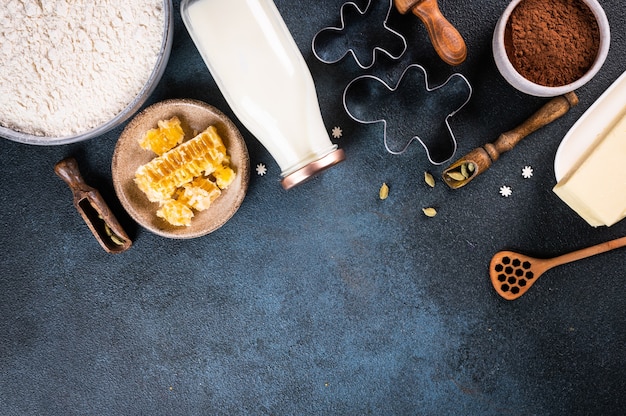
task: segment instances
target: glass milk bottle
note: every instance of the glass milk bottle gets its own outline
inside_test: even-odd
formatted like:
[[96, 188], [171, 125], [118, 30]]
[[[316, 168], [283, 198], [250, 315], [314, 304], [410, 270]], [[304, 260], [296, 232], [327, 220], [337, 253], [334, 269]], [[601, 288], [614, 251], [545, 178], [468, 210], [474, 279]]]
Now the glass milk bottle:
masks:
[[288, 189], [344, 159], [344, 152], [331, 142], [322, 119], [313, 80], [305, 61], [272, 0], [182, 0], [181, 12], [184, 23], [214, 79], [232, 110], [242, 123], [262, 144], [271, 154], [281, 169], [283, 188]]

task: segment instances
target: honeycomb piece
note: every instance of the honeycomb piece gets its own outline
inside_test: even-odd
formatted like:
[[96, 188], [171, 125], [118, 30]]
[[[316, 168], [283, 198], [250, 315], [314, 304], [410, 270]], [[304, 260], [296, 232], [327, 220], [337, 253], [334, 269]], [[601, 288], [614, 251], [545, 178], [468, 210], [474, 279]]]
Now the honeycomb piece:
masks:
[[235, 177], [235, 172], [229, 166], [225, 165], [219, 165], [212, 174], [216, 181], [217, 186], [221, 189], [227, 189], [228, 187], [233, 181]]
[[157, 128], [148, 130], [139, 142], [140, 146], [146, 150], [150, 150], [160, 156], [173, 148], [182, 142], [184, 135], [180, 120], [174, 115], [170, 120], [159, 120], [157, 124]]
[[176, 189], [193, 180], [196, 176], [212, 174], [215, 170], [221, 166], [223, 161], [228, 160], [225, 147], [214, 126], [210, 126], [204, 131], [189, 141], [185, 142], [138, 168], [135, 174], [135, 183], [147, 196], [151, 202], [161, 202], [171, 198]]
[[160, 218], [162, 218], [172, 225], [177, 226], [190, 226], [194, 214], [191, 208], [182, 202], [174, 199], [170, 199], [162, 203], [156, 214]]
[[183, 202], [197, 211], [202, 211], [208, 208], [213, 201], [221, 195], [221, 189], [212, 181], [203, 177], [197, 177], [191, 182], [183, 186], [183, 190], [177, 200]]

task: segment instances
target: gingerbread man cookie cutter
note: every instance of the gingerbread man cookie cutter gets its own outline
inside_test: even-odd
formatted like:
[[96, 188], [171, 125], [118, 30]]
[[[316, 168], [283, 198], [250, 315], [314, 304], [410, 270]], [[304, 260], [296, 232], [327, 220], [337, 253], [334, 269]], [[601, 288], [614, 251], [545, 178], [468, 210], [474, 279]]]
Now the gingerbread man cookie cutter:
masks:
[[405, 152], [413, 141], [418, 141], [425, 150], [429, 161], [435, 165], [440, 165], [450, 160], [456, 152], [457, 142], [449, 120], [468, 103], [472, 94], [472, 88], [469, 82], [462, 74], [454, 73], [443, 84], [433, 87], [429, 86], [427, 72], [421, 65], [411, 64], [404, 70], [395, 86], [391, 86], [378, 77], [371, 75], [360, 76], [351, 81], [344, 90], [343, 99], [344, 109], [352, 119], [363, 124], [382, 123], [384, 127], [383, 138], [384, 146], [389, 153], [397, 155]]
[[366, 7], [363, 11], [353, 2], [347, 2], [342, 5], [340, 12], [341, 23], [339, 27], [326, 27], [318, 32], [312, 40], [312, 50], [316, 58], [325, 63], [330, 64], [337, 63], [350, 54], [361, 69], [370, 69], [375, 63], [377, 54], [382, 53], [394, 60], [399, 59], [407, 49], [407, 43], [405, 37], [388, 26], [387, 22], [393, 6], [393, 0], [369, 0]]

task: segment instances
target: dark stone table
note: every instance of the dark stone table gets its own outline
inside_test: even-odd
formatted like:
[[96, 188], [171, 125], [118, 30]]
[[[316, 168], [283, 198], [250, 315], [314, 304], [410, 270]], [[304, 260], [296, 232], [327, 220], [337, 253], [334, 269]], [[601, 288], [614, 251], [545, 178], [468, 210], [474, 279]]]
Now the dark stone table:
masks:
[[[311, 43], [316, 31], [339, 23], [340, 0], [297, 2], [277, 0], [277, 5], [312, 70], [327, 130], [340, 126], [344, 135], [335, 140], [348, 156], [346, 161], [306, 184], [286, 192], [280, 187], [278, 166], [253, 136], [236, 120], [248, 144], [253, 169], [248, 194], [237, 214], [217, 232], [192, 240], [170, 240], [151, 234], [132, 221], [117, 201], [111, 181], [111, 156], [122, 126], [96, 139], [72, 145], [39, 147], [0, 140], [0, 372], [0, 413], [4, 415], [187, 415], [419, 414], [552, 415], [622, 414], [626, 405], [626, 303], [623, 295], [626, 251], [620, 250], [552, 269], [518, 300], [508, 302], [497, 295], [488, 279], [488, 264], [495, 251], [512, 248], [538, 257], [551, 257], [626, 234], [624, 221], [609, 228], [591, 228], [553, 193], [555, 149], [574, 122], [626, 68], [626, 10], [621, 0], [600, 0], [612, 26], [612, 43], [607, 61], [597, 76], [577, 92], [581, 103], [562, 118], [529, 137], [463, 190], [451, 190], [439, 180], [433, 190], [423, 183], [425, 170], [439, 177], [444, 166], [432, 166], [416, 142], [402, 155], [390, 155], [383, 146], [381, 124], [356, 124], [342, 108], [342, 89], [358, 75], [375, 74], [391, 80], [413, 62], [425, 66], [432, 86], [442, 84], [454, 71], [465, 75], [474, 89], [470, 102], [451, 120], [460, 156], [520, 124], [547, 100], [518, 93], [497, 72], [491, 53], [491, 34], [508, 0], [439, 1], [441, 9], [465, 37], [469, 53], [465, 63], [452, 69], [436, 57], [422, 24], [413, 16], [390, 15], [389, 24], [407, 37], [409, 50], [397, 61], [382, 57], [369, 71], [359, 68], [351, 58], [329, 66], [314, 58]], [[101, 249], [71, 204], [71, 191], [53, 172], [54, 163], [69, 155], [77, 158], [86, 181], [100, 190], [135, 242], [127, 253], [112, 256]], [[164, 77], [146, 105], [168, 98], [185, 97], [207, 101], [234, 118], [185, 30], [177, 1], [172, 55]], [[381, 202], [377, 194], [383, 181], [390, 186], [389, 198]], [[436, 218], [424, 217], [422, 207], [437, 207]], [[514, 193], [506, 199], [498, 193], [501, 186], [509, 185]], [[528, 180], [521, 176], [523, 166], [531, 166], [535, 174]], [[269, 173], [259, 177], [253, 168], [262, 162]]]

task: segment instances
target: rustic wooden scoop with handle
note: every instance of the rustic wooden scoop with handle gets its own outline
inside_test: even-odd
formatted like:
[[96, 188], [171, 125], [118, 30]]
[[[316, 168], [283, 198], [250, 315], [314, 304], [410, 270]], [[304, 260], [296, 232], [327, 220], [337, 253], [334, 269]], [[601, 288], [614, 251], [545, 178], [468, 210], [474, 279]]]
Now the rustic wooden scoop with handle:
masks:
[[422, 21], [426, 27], [434, 49], [444, 62], [454, 66], [458, 65], [465, 61], [467, 54], [467, 50], [465, 42], [463, 38], [458, 31], [444, 16], [441, 12], [438, 6], [437, 0], [394, 0], [394, 4], [396, 8], [401, 14], [405, 14], [410, 11]]
[[129, 249], [132, 244], [131, 240], [110, 210], [98, 190], [86, 184], [81, 175], [76, 160], [71, 157], [59, 161], [54, 167], [55, 173], [68, 184], [73, 194], [73, 203], [76, 208], [101, 246], [109, 253], [120, 253]]
[[501, 251], [495, 254], [490, 262], [489, 273], [492, 284], [499, 295], [508, 300], [514, 300], [526, 293], [542, 274], [554, 267], [626, 246], [626, 236], [549, 259], [538, 259], [511, 251]]
[[507, 132], [501, 134], [494, 143], [488, 143], [482, 147], [475, 149], [446, 168], [442, 174], [443, 180], [450, 188], [455, 189], [462, 187], [489, 168], [493, 162], [499, 159], [500, 155], [512, 149], [524, 138], [567, 113], [570, 109], [578, 104], [578, 97], [573, 91], [564, 95], [553, 98], [544, 105], [521, 125]]

